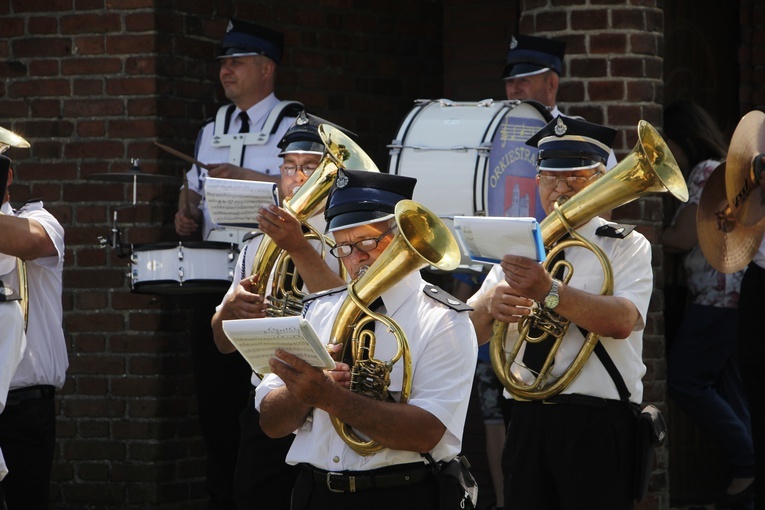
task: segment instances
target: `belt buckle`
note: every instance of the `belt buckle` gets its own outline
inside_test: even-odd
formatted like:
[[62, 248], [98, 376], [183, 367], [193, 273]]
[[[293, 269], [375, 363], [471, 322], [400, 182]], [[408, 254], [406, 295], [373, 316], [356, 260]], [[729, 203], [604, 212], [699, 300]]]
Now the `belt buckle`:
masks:
[[[346, 491], [339, 489], [334, 489], [332, 486], [332, 476], [335, 475], [341, 477], [344, 475], [338, 472], [327, 472], [326, 479], [326, 484], [329, 491], [337, 493], [342, 493]], [[349, 492], [353, 493], [356, 492], [356, 483], [355, 476], [348, 476], [349, 486]]]

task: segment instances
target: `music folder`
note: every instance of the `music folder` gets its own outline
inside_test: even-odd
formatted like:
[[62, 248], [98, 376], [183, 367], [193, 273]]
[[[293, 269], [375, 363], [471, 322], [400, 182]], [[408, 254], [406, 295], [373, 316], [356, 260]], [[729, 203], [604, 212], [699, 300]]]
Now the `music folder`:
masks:
[[523, 256], [541, 262], [545, 260], [545, 252], [540, 228], [536, 219], [532, 217], [497, 217], [475, 216], [454, 216], [454, 229], [463, 250], [470, 256], [471, 260], [486, 264], [498, 264], [504, 255], [509, 254]]
[[226, 320], [222, 321], [223, 331], [242, 356], [247, 360], [254, 372], [264, 374], [272, 371], [268, 363], [269, 359], [274, 357], [275, 349], [280, 348], [302, 359], [313, 366], [332, 370], [335, 366], [335, 362], [309, 322], [300, 316], [290, 316], [288, 317], [274, 317]]

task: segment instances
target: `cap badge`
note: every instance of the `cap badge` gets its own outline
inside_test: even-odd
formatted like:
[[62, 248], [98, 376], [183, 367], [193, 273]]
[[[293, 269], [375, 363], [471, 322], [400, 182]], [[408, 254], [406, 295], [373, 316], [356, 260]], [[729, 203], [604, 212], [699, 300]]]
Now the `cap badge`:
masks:
[[556, 136], [562, 136], [566, 133], [567, 129], [567, 125], [563, 122], [561, 117], [558, 117], [554, 130]]
[[226, 29], [226, 33], [229, 33], [232, 29], [233, 31], [233, 23], [230, 19], [229, 21]]
[[337, 188], [343, 188], [347, 185], [349, 180], [346, 174], [338, 174], [336, 178], [336, 183], [335, 183]]
[[511, 40], [509, 47], [512, 51], [513, 50], [518, 46], [518, 42], [514, 35], [513, 37], [512, 35]]
[[309, 119], [307, 118], [306, 111], [304, 110], [302, 111], [301, 111], [295, 122], [297, 124], [296, 125], [300, 126], [305, 125], [309, 123]]

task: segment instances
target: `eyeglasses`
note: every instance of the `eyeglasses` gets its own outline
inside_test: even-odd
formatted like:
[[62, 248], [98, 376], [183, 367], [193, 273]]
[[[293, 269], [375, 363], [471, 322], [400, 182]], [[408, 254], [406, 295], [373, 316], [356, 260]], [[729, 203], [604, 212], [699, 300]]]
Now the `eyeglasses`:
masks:
[[350, 256], [355, 249], [361, 252], [369, 252], [377, 248], [379, 242], [396, 228], [396, 225], [379, 236], [378, 238], [366, 239], [361, 240], [354, 243], [337, 245], [330, 249], [330, 253], [337, 258], [344, 258]]
[[580, 176], [572, 176], [544, 175], [538, 175], [540, 185], [549, 188], [557, 188], [559, 181], [565, 182], [569, 189], [573, 189], [581, 187], [585, 185], [590, 181], [601, 175], [600, 171], [588, 177]]
[[303, 174], [307, 177], [310, 177], [313, 173], [319, 166], [314, 164], [304, 165], [296, 165], [284, 164], [280, 166], [280, 170], [287, 176], [294, 176], [297, 170], [300, 169]]

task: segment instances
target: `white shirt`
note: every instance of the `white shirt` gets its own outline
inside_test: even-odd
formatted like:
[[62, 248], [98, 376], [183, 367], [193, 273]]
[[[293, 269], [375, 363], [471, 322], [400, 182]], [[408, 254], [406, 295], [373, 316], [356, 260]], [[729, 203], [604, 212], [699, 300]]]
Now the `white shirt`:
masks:
[[[283, 117], [275, 133], [269, 137], [268, 141], [262, 145], [250, 145], [246, 148], [242, 167], [255, 172], [278, 177], [282, 160], [278, 155], [280, 151], [277, 145], [294, 121], [294, 117]], [[206, 164], [221, 164], [229, 161], [229, 147], [213, 147], [212, 142], [215, 122], [211, 121], [202, 128], [197, 143], [195, 159]], [[250, 132], [260, 131], [271, 111], [280, 102], [273, 93], [247, 110], [247, 114], [250, 120]], [[207, 170], [194, 166], [187, 173], [187, 178], [189, 189], [204, 197], [204, 181], [207, 175]], [[209, 210], [203, 199], [200, 205], [202, 209], [204, 218], [204, 227], [203, 238], [207, 240], [210, 230], [216, 227], [211, 218]], [[230, 118], [228, 133], [238, 133], [241, 126], [241, 121], [239, 117], [240, 109], [235, 107]]]
[[[641, 380], [646, 371], [642, 360], [643, 332], [653, 285], [650, 243], [636, 230], [623, 239], [595, 236], [595, 229], [609, 222], [597, 217], [576, 230], [578, 233], [602, 249], [607, 257], [613, 269], [614, 283], [613, 295], [628, 299], [636, 306], [640, 316], [628, 339], [599, 338], [619, 370], [631, 394], [630, 401], [637, 403], [642, 403], [643, 388]], [[566, 394], [574, 393], [618, 400], [619, 396], [615, 384], [594, 352], [585, 363], [580, 373], [568, 387], [560, 393]], [[603, 283], [603, 273], [600, 263], [591, 251], [580, 248], [566, 248], [565, 259], [573, 264], [574, 274], [569, 283], [571, 287], [595, 294], [600, 294]], [[579, 328], [571, 324], [556, 354], [552, 375], [557, 378], [571, 363], [580, 350], [584, 340]], [[505, 277], [500, 266], [495, 264], [478, 292], [468, 300], [468, 305], [473, 304], [484, 294], [491, 291]], [[527, 383], [532, 382], [532, 374], [516, 364], [512, 370], [515, 375]], [[509, 329], [508, 341], [513, 342], [515, 337]], [[517, 359], [523, 360], [524, 346], [518, 354]]]
[[[34, 385], [52, 385], [58, 388], [63, 386], [68, 365], [68, 358], [62, 324], [63, 319], [62, 304], [62, 274], [65, 252], [63, 227], [43, 206], [42, 202], [28, 203], [15, 212], [7, 202], [1, 206], [3, 214], [13, 214], [18, 217], [32, 219], [38, 222], [45, 230], [56, 248], [56, 255], [26, 261], [29, 315], [26, 335], [27, 339], [27, 348], [10, 385], [11, 389], [21, 388]], [[18, 275], [14, 272], [15, 279], [10, 281], [3, 280], [18, 289]]]
[[[417, 271], [404, 278], [381, 296], [385, 307], [385, 314], [397, 322], [407, 337], [412, 359], [412, 387], [408, 404], [422, 408], [432, 414], [446, 426], [446, 432], [431, 453], [437, 461], [450, 459], [461, 451], [462, 437], [477, 356], [477, 340], [467, 313], [460, 313], [426, 296], [423, 290], [425, 283]], [[355, 453], [335, 432], [329, 416], [325, 411], [314, 409], [312, 422], [308, 421], [296, 433], [295, 439], [286, 459], [289, 464], [307, 463], [328, 471], [370, 470], [397, 464], [425, 462], [420, 453], [388, 449], [366, 456]], [[321, 339], [327, 342], [338, 310], [347, 295], [346, 290], [307, 302], [306, 318], [313, 326]], [[397, 345], [395, 339], [380, 322], [375, 325], [376, 345], [375, 358], [387, 361], [392, 357]], [[256, 406], [259, 410], [262, 400], [270, 391], [284, 384], [275, 374], [269, 374], [257, 388]], [[394, 365], [389, 389], [394, 395], [401, 390], [403, 367], [400, 361]], [[411, 432], [401, 430], [402, 435]]]
[[[224, 303], [236, 290], [241, 280], [248, 278], [253, 274], [253, 264], [260, 245], [265, 236], [261, 233], [255, 237], [249, 239], [242, 245], [235, 268], [234, 278], [228, 290], [224, 296], [221, 303], [216, 307], [216, 312], [220, 311]], [[308, 224], [315, 228], [317, 232], [323, 233], [326, 227], [326, 223], [323, 214], [317, 214], [307, 220]], [[329, 253], [330, 245], [325, 246], [325, 261], [330, 269], [340, 274], [339, 269], [340, 265], [339, 260]], [[309, 241], [320, 254], [321, 250], [321, 243], [318, 239]], [[253, 386], [257, 386], [261, 379], [253, 372], [251, 380]], [[273, 281], [274, 274], [272, 269], [266, 289], [270, 289]], [[304, 285], [303, 292], [308, 292]]]

